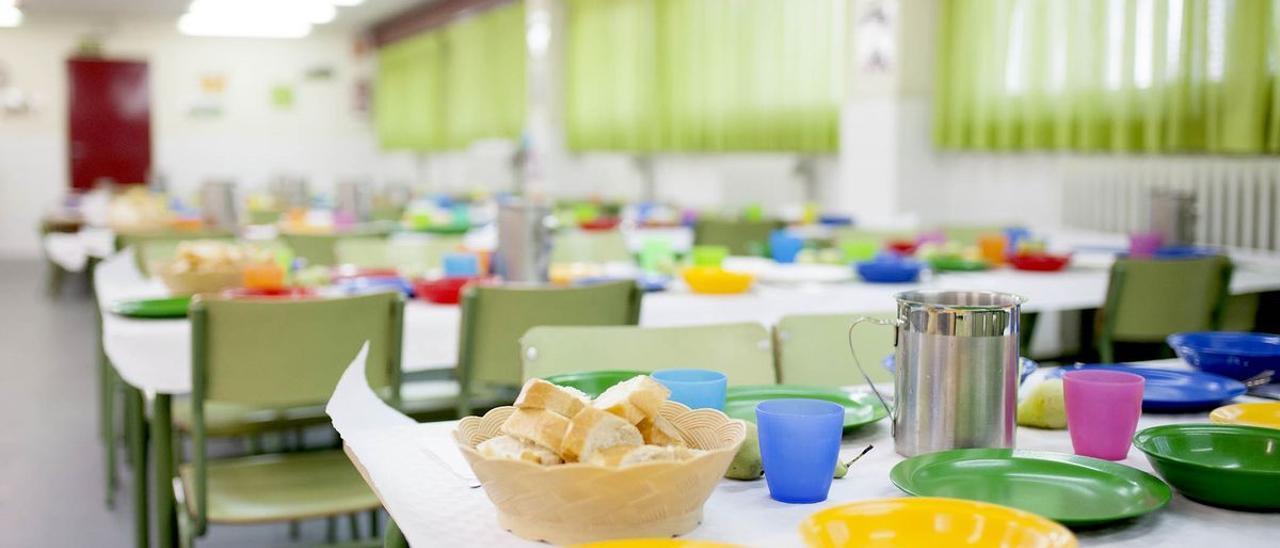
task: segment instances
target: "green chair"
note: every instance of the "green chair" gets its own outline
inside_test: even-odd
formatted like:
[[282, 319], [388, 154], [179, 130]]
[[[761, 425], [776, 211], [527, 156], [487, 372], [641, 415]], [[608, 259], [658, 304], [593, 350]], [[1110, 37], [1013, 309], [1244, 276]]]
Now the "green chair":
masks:
[[440, 268], [445, 255], [461, 248], [463, 244], [462, 237], [428, 237], [405, 239], [394, 239], [371, 237], [342, 238], [337, 241], [334, 248], [336, 264], [348, 264], [363, 268], [394, 268], [412, 275], [421, 275]]
[[362, 345], [369, 343], [366, 373], [371, 386], [382, 392], [392, 405], [399, 405], [400, 366], [403, 301], [397, 293], [380, 293], [348, 298], [283, 301], [262, 301], [196, 298], [191, 307], [193, 388], [191, 396], [193, 425], [190, 462], [179, 467], [174, 487], [181, 537], [187, 546], [205, 532], [207, 524], [237, 524], [293, 521], [369, 511], [380, 507], [379, 501], [343, 452], [332, 450], [211, 459], [206, 456], [207, 410], [211, 401], [265, 409], [283, 409], [322, 405], [331, 395], [338, 379]]
[[622, 281], [583, 287], [559, 288], [540, 286], [470, 286], [465, 290], [462, 300], [462, 324], [460, 335], [458, 370], [460, 390], [457, 407], [459, 417], [469, 415], [473, 407], [472, 398], [483, 393], [495, 400], [509, 402], [523, 382], [520, 339], [529, 329], [540, 326], [587, 326], [636, 325], [639, 319], [641, 294], [634, 282]]
[[981, 237], [988, 234], [1003, 234], [1004, 226], [1012, 226], [1018, 224], [1013, 222], [1002, 225], [948, 225], [941, 227], [941, 231], [949, 242], [957, 242], [966, 245], [976, 245]]
[[1101, 360], [1107, 363], [1116, 362], [1115, 343], [1162, 343], [1168, 335], [1178, 332], [1220, 329], [1233, 267], [1225, 256], [1195, 259], [1161, 260], [1118, 259], [1112, 266], [1105, 302], [1101, 312], [1098, 344]]
[[283, 212], [278, 209], [251, 209], [247, 211], [247, 223], [255, 225], [269, 225], [278, 222]]
[[731, 255], [762, 255], [767, 252], [770, 234], [775, 230], [783, 228], [784, 224], [780, 221], [772, 220], [762, 220], [756, 221], [707, 218], [696, 221], [694, 232], [694, 245], [711, 245], [728, 247]]
[[651, 371], [670, 368], [695, 368], [715, 370], [725, 373], [730, 385], [777, 384], [770, 333], [758, 323], [734, 323], [702, 326], [647, 328], [624, 326], [590, 327], [537, 327], [528, 331], [521, 339], [524, 379], [539, 378], [562, 373], [607, 370]]
[[556, 235], [553, 241], [550, 262], [556, 264], [582, 262], [594, 263], [613, 262], [632, 262], [633, 258], [623, 234], [618, 230], [602, 231], [585, 231], [573, 229], [564, 231]]
[[337, 265], [336, 244], [342, 240], [357, 238], [366, 238], [385, 239], [390, 233], [384, 229], [362, 229], [343, 233], [281, 233], [280, 238], [288, 247], [292, 249], [295, 257], [305, 259], [309, 265]]
[[[774, 336], [780, 382], [786, 384], [835, 387], [865, 384], [865, 380], [858, 370], [850, 353], [849, 330], [854, 320], [860, 316], [889, 320], [896, 318], [894, 311], [868, 314], [832, 314], [783, 316], [775, 327]], [[883, 368], [882, 360], [894, 350], [894, 330], [866, 322], [853, 331], [853, 345], [861, 365], [873, 382], [893, 382], [893, 375]]]

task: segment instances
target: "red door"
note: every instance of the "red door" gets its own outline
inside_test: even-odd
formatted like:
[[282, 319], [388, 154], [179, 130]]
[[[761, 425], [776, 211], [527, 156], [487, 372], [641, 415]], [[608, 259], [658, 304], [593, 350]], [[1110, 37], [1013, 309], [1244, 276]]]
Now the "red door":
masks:
[[151, 163], [150, 113], [147, 64], [143, 62], [90, 59], [71, 59], [67, 61], [69, 88], [69, 160], [72, 189], [90, 189], [99, 178], [109, 178], [120, 184], [145, 183]]

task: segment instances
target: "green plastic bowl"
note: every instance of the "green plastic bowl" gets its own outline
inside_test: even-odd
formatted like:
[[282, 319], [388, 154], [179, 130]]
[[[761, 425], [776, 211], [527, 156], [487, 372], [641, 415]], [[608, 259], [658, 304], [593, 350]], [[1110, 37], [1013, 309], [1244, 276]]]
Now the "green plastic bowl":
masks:
[[1144, 453], [1156, 471], [1170, 484], [1188, 498], [1210, 505], [1228, 508], [1261, 511], [1280, 511], [1280, 430], [1248, 426], [1208, 424], [1174, 424], [1147, 428], [1135, 435], [1134, 446]]
[[567, 373], [548, 376], [543, 379], [557, 385], [575, 388], [587, 394], [594, 399], [610, 387], [618, 383], [632, 378], [636, 376], [649, 374], [642, 371], [618, 370], [605, 370], [599, 371]]

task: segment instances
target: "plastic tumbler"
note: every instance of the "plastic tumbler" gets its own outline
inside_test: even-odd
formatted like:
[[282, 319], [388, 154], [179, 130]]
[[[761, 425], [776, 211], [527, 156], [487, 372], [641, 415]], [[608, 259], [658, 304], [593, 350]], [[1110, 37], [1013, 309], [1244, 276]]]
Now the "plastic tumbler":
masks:
[[805, 243], [803, 239], [793, 236], [782, 230], [771, 232], [769, 243], [770, 253], [774, 261], [781, 263], [795, 263], [796, 257], [803, 248]]
[[451, 253], [443, 256], [443, 272], [445, 277], [474, 277], [479, 276], [480, 271], [478, 258], [475, 254], [467, 253]]
[[1136, 374], [1114, 371], [1096, 371], [1083, 370], [1067, 372], [1063, 376], [1065, 405], [1069, 432], [1075, 454], [1114, 461], [1126, 459], [1141, 413], [1145, 378]]
[[729, 248], [722, 246], [694, 246], [691, 251], [692, 262], [694, 266], [707, 267], [713, 267], [717, 268], [721, 266], [724, 260], [729, 254]]
[[1149, 258], [1155, 255], [1163, 243], [1163, 238], [1162, 234], [1154, 232], [1138, 232], [1130, 235], [1129, 242], [1130, 240], [1129, 252], [1130, 256], [1136, 258]]
[[831, 402], [812, 399], [776, 399], [762, 402], [756, 406], [756, 413], [761, 456], [767, 484], [772, 498], [781, 502], [802, 504], [820, 502], [827, 499], [840, 446], [844, 413], [844, 407]]
[[668, 369], [653, 372], [651, 376], [671, 390], [670, 399], [683, 404], [692, 409], [707, 408], [723, 410], [725, 405], [727, 385], [727, 377], [722, 372], [698, 369]]
[[988, 262], [995, 265], [1004, 264], [1006, 257], [1010, 252], [1007, 248], [1007, 239], [1004, 234], [998, 233], [991, 233], [980, 236], [978, 240], [978, 245], [980, 249], [982, 258]]

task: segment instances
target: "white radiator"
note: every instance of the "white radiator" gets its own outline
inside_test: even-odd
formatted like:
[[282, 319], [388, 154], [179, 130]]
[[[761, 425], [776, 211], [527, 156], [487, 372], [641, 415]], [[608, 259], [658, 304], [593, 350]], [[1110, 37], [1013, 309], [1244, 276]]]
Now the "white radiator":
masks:
[[1218, 157], [1131, 156], [1127, 157], [1079, 157], [1066, 160], [1063, 181], [1063, 222], [1070, 227], [1122, 233], [1147, 230], [1149, 225], [1150, 199], [1153, 190], [1166, 189], [1194, 193], [1196, 201], [1195, 243], [1267, 250], [1280, 250], [1280, 158], [1226, 158]]

